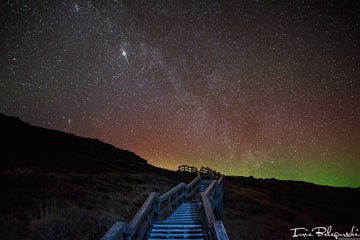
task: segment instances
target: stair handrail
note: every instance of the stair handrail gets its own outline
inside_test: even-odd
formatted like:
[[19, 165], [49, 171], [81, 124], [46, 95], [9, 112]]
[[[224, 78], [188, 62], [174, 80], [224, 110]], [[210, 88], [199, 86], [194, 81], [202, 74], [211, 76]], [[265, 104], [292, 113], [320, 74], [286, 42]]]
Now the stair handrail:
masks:
[[138, 239], [140, 240], [145, 239], [150, 232], [152, 224], [156, 221], [169, 215], [182, 203], [195, 197], [196, 194], [200, 192], [200, 185], [201, 177], [198, 172], [196, 177], [189, 184], [181, 183], [171, 189], [167, 192], [160, 196], [158, 192], [151, 192], [141, 207], [131, 221], [130, 224], [123, 222], [117, 221], [102, 238], [102, 240]]
[[215, 199], [216, 189], [216, 185], [217, 181], [215, 180], [213, 180], [209, 186], [208, 186], [204, 192], [208, 200], [211, 204], [211, 207], [213, 211], [215, 207]]
[[195, 199], [197, 194], [201, 193], [200, 192], [200, 188], [201, 176], [199, 172], [197, 172], [197, 177], [192, 180], [188, 185], [187, 183], [187, 200]]
[[[200, 186], [201, 177], [199, 173], [197, 173], [197, 177], [192, 180], [189, 184], [182, 183], [178, 184], [178, 185], [162, 195], [159, 199], [159, 219], [164, 218], [168, 216], [181, 204], [185, 201], [189, 200], [195, 197], [195, 195], [199, 192]], [[167, 203], [163, 208], [162, 206], [164, 201], [167, 201]]]
[[184, 201], [185, 201], [186, 195], [186, 184], [184, 183], [180, 183], [175, 187], [170, 190], [161, 196], [158, 203], [159, 207], [159, 218], [161, 219], [166, 217]]
[[225, 190], [224, 188], [225, 184], [225, 179], [224, 175], [221, 175], [219, 179], [217, 181], [218, 190], [217, 193], [218, 193], [216, 197], [219, 198], [216, 200], [220, 203], [224, 202], [223, 201]]
[[[141, 207], [133, 218], [129, 224], [125, 222], [121, 222], [117, 221], [108, 231], [102, 238], [102, 240], [109, 240], [130, 239], [134, 238], [141, 240], [145, 238], [150, 231], [152, 223], [154, 222], [157, 214], [157, 204], [155, 204], [158, 198], [158, 192], [151, 192]], [[143, 220], [146, 219], [146, 221]]]
[[[201, 167], [203, 174], [207, 174], [211, 177], [217, 177], [217, 179], [213, 180], [209, 186], [207, 187], [205, 191], [201, 193], [201, 198], [206, 225], [205, 226], [211, 237], [212, 238], [218, 240], [228, 240], [228, 237], [222, 221], [216, 219], [214, 214], [214, 210], [218, 210], [222, 202], [224, 194], [224, 185], [225, 177], [219, 173], [209, 168], [205, 168]], [[217, 217], [220, 218], [220, 216]]]
[[150, 231], [151, 229], [152, 224], [155, 220], [157, 217], [158, 213], [157, 208], [157, 204], [156, 204], [158, 197], [158, 193], [154, 192], [150, 193], [147, 199], [134, 217], [130, 223], [130, 227], [131, 225], [133, 230], [130, 234], [135, 237], [137, 239], [144, 239]]

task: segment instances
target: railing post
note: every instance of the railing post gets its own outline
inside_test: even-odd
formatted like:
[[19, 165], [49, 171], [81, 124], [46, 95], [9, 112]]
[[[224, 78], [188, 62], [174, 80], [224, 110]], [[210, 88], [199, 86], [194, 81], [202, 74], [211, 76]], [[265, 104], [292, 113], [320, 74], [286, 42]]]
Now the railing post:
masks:
[[217, 180], [216, 184], [215, 193], [215, 207], [214, 211], [215, 213], [215, 217], [218, 221], [221, 217], [220, 208], [221, 201], [220, 196], [221, 198], [220, 188], [220, 186]]
[[161, 196], [157, 195], [156, 200], [155, 214], [154, 221], [159, 221], [160, 219], [160, 197]]

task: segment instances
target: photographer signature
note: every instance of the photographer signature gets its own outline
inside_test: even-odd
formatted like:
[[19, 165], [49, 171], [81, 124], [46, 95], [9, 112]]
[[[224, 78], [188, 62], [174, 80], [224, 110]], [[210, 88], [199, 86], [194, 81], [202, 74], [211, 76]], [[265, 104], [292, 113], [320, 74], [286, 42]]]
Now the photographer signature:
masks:
[[332, 237], [336, 239], [352, 238], [356, 237], [360, 237], [360, 234], [359, 229], [354, 226], [352, 227], [350, 232], [341, 233], [334, 231], [333, 230], [332, 226], [327, 226], [329, 227], [315, 227], [311, 229], [310, 229], [303, 227], [291, 228], [290, 230], [292, 233], [292, 237], [294, 238], [303, 237], [301, 238], [316, 237]]

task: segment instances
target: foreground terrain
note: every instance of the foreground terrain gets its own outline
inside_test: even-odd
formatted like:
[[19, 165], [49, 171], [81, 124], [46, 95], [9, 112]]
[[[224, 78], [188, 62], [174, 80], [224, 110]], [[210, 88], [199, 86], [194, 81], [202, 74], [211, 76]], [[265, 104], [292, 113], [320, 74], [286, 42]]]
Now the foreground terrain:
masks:
[[[180, 182], [189, 182], [194, 176], [169, 171], [151, 166], [143, 159], [133, 153], [119, 149], [94, 139], [83, 138], [57, 131], [30, 126], [16, 118], [0, 115], [0, 125], [2, 148], [0, 166], [0, 239], [99, 239], [115, 221], [130, 221], [133, 216], [151, 191], [163, 193]], [[290, 228], [301, 227], [333, 226], [336, 231], [350, 231], [352, 226], [360, 227], [360, 209], [358, 205], [360, 201], [360, 189], [325, 187], [302, 182], [257, 179], [241, 177], [227, 177], [225, 203], [221, 214], [230, 239], [291, 239]]]
[[[272, 179], [258, 179], [243, 177], [226, 177], [226, 201], [223, 210], [223, 220], [227, 230], [230, 239], [312, 239], [310, 238], [292, 238], [293, 233], [289, 230], [293, 228], [306, 227], [310, 232], [312, 228], [333, 226], [333, 232], [345, 233], [351, 231], [352, 225], [360, 230], [360, 188], [341, 188], [315, 185], [309, 183], [293, 181], [283, 181]], [[323, 239], [336, 239], [327, 237]]]
[[0, 165], [0, 239], [99, 239], [112, 225], [116, 221], [130, 221], [150, 192], [154, 191], [164, 193], [179, 183], [190, 181], [193, 177], [150, 166], [145, 160], [130, 152], [118, 149], [94, 139], [83, 138], [57, 131], [30, 126], [16, 118], [0, 115], [1, 137], [2, 147]]

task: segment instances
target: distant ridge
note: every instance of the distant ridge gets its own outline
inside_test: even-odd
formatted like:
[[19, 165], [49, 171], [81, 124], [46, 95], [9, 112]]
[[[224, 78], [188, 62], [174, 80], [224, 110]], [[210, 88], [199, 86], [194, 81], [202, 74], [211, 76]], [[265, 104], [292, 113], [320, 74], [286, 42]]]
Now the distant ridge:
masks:
[[149, 166], [146, 161], [132, 152], [120, 149], [96, 139], [81, 137], [56, 130], [47, 129], [30, 125], [22, 121], [18, 118], [4, 115], [0, 113], [0, 136], [1, 140], [0, 165], [2, 170], [17, 168], [36, 168], [60, 171], [92, 172], [109, 171], [121, 168], [134, 167], [140, 170]]

